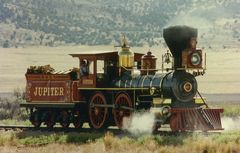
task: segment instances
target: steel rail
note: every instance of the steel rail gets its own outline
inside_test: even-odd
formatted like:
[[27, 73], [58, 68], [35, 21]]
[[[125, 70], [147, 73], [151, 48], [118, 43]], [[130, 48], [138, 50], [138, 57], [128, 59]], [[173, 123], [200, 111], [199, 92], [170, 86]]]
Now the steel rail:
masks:
[[[67, 132], [65, 133], [71, 132], [90, 133], [103, 133], [112, 132], [114, 135], [122, 137], [122, 136], [139, 137], [132, 134], [125, 130], [121, 130], [116, 128], [110, 128], [101, 130], [97, 130], [89, 128], [83, 128], [79, 129], [72, 127], [67, 128], [57, 127], [50, 128], [46, 127], [41, 127], [37, 128], [32, 126], [20, 125], [0, 125], [0, 131], [8, 131], [12, 130], [15, 131], [19, 130], [26, 131], [32, 131], [51, 132]], [[215, 131], [193, 131], [178, 132], [174, 132], [167, 130], [164, 127], [163, 130], [153, 131], [152, 135], [169, 136], [177, 136], [186, 134], [199, 133], [205, 135], [218, 134], [223, 132]]]

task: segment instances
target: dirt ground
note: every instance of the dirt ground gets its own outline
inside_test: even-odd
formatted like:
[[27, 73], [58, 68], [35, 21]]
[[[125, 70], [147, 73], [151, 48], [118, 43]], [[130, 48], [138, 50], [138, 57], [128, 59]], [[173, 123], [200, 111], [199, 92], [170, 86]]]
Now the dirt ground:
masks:
[[[101, 50], [108, 51], [117, 50], [112, 46], [76, 46], [72, 47], [67, 46], [63, 47], [54, 47], [50, 48], [44, 47], [13, 48], [0, 48], [0, 92], [12, 92], [14, 88], [25, 88], [25, 75], [26, 69], [31, 65], [42, 65], [51, 64], [51, 66], [57, 70], [67, 70], [73, 67], [79, 67], [78, 59], [75, 59], [67, 54], [73, 53], [77, 53], [81, 52]], [[205, 75], [197, 78], [199, 86], [199, 91], [205, 93], [211, 94], [222, 93], [227, 94], [231, 93], [235, 93], [240, 94], [240, 83], [239, 79], [240, 73], [239, 69], [240, 67], [240, 51], [237, 49], [227, 49], [223, 50], [214, 49], [210, 50], [206, 50], [207, 56], [207, 70]], [[158, 59], [159, 67], [160, 67], [161, 54], [165, 52], [167, 48], [161, 48], [155, 47], [150, 50], [156, 55]], [[133, 46], [132, 51], [137, 52], [146, 53], [149, 49], [148, 47], [134, 48]]]
[[234, 142], [228, 143], [229, 142], [223, 143], [219, 143], [211, 141], [206, 138], [203, 140], [198, 140], [195, 142], [192, 140], [183, 145], [161, 145], [157, 144], [155, 140], [150, 140], [147, 142], [142, 144], [138, 144], [124, 140], [121, 140], [114, 138], [109, 139], [108, 141], [105, 137], [104, 140], [85, 144], [50, 144], [39, 146], [12, 146], [10, 145], [0, 146], [0, 153], [57, 153], [122, 153], [126, 152], [131, 153], [180, 153], [178, 152], [185, 153], [240, 153], [240, 147], [239, 143], [232, 143]]
[[101, 153], [106, 152], [105, 148], [103, 143], [94, 143], [90, 144], [84, 144], [80, 145], [72, 144], [52, 144], [41, 146], [2, 146], [0, 148], [0, 153], [39, 153]]

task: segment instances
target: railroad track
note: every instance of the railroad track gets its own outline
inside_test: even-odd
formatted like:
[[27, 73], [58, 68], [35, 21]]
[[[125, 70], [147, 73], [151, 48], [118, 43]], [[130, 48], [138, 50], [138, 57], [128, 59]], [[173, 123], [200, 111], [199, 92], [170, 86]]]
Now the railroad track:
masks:
[[[70, 132], [89, 133], [105, 133], [110, 132], [119, 137], [126, 136], [134, 137], [135, 136], [127, 131], [125, 131], [115, 128], [110, 128], [103, 130], [96, 130], [89, 128], [85, 128], [77, 129], [73, 127], [70, 127], [66, 129], [61, 127], [56, 127], [52, 128], [42, 127], [36, 128], [32, 126], [20, 125], [0, 125], [0, 130], [7, 131], [11, 130], [15, 131], [19, 130], [26, 131], [32, 131], [51, 132]], [[218, 131], [200, 132], [202, 131], [188, 132], [181, 132], [163, 131], [159, 130], [161, 131], [154, 132], [154, 135], [169, 136], [174, 135], [179, 136], [177, 135], [188, 134], [196, 133], [201, 133], [205, 135], [217, 134], [222, 133]]]
[[4, 131], [12, 130], [23, 129], [21, 130], [26, 129], [34, 129], [34, 127], [27, 126], [25, 125], [0, 125], [0, 130], [6, 130]]
[[15, 131], [19, 130], [26, 131], [38, 131], [55, 132], [79, 132], [86, 133], [99, 132], [103, 132], [103, 133], [107, 132], [111, 132], [115, 134], [123, 134], [126, 132], [115, 128], [111, 128], [103, 130], [97, 131], [93, 129], [89, 128], [85, 128], [77, 129], [73, 127], [66, 128], [58, 127], [49, 128], [47, 127], [41, 127], [37, 128], [32, 126], [20, 125], [0, 125], [0, 130], [7, 131], [11, 130]]

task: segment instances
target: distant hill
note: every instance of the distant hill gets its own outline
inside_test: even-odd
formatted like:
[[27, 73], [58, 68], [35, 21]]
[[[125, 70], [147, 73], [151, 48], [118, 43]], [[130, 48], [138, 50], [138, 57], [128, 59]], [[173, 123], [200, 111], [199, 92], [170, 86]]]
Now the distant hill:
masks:
[[148, 45], [150, 46], [163, 44], [162, 33], [162, 29], [166, 26], [178, 24], [185, 24], [194, 26], [201, 29], [200, 35], [203, 44], [208, 47], [215, 43], [224, 42], [221, 46], [226, 47], [232, 44], [240, 43], [240, 4], [239, 0], [216, 0], [212, 1], [206, 0], [142, 0], [135, 1], [131, 0], [0, 0], [0, 46], [7, 47], [15, 47], [33, 45], [39, 45], [54, 46], [70, 44], [71, 45], [100, 45], [119, 44], [119, 39], [122, 34], [126, 34], [130, 42], [131, 46], [137, 46]]

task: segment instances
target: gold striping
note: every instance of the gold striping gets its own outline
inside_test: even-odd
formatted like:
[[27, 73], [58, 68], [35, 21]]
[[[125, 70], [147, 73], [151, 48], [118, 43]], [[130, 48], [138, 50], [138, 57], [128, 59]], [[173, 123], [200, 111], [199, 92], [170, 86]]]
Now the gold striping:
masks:
[[155, 78], [156, 74], [155, 73], [152, 79], [150, 85], [150, 89], [152, 87], [153, 81]]
[[166, 76], [170, 74], [171, 72], [165, 74], [164, 75], [161, 80], [159, 86], [161, 93], [162, 91], [162, 83]]
[[[143, 89], [145, 78], [146, 80], [147, 75], [146, 74], [143, 78], [142, 83], [141, 87], [142, 86]], [[143, 93], [143, 90], [142, 91]]]
[[132, 86], [132, 80], [131, 78], [130, 85], [130, 89]]
[[[45, 102], [46, 100], [33, 100], [30, 102], [27, 103], [33, 103], [31, 104], [35, 103], [34, 104], [38, 103], [42, 104], [66, 104], [66, 101], [65, 100], [61, 101], [52, 101], [48, 100], [50, 102], [46, 103], [42, 103], [40, 102]], [[58, 103], [58, 102], [59, 102], [60, 103]], [[68, 103], [68, 102], [67, 101], [67, 103]]]
[[119, 80], [119, 89], [121, 86], [121, 80]]
[[127, 88], [127, 81], [129, 80], [125, 80], [125, 88]]
[[163, 92], [161, 91], [162, 89], [161, 90], [162, 86], [162, 82], [165, 77], [167, 74], [164, 74], [164, 75], [161, 79], [159, 86], [160, 91]]
[[77, 88], [80, 90], [148, 90], [148, 88]]

